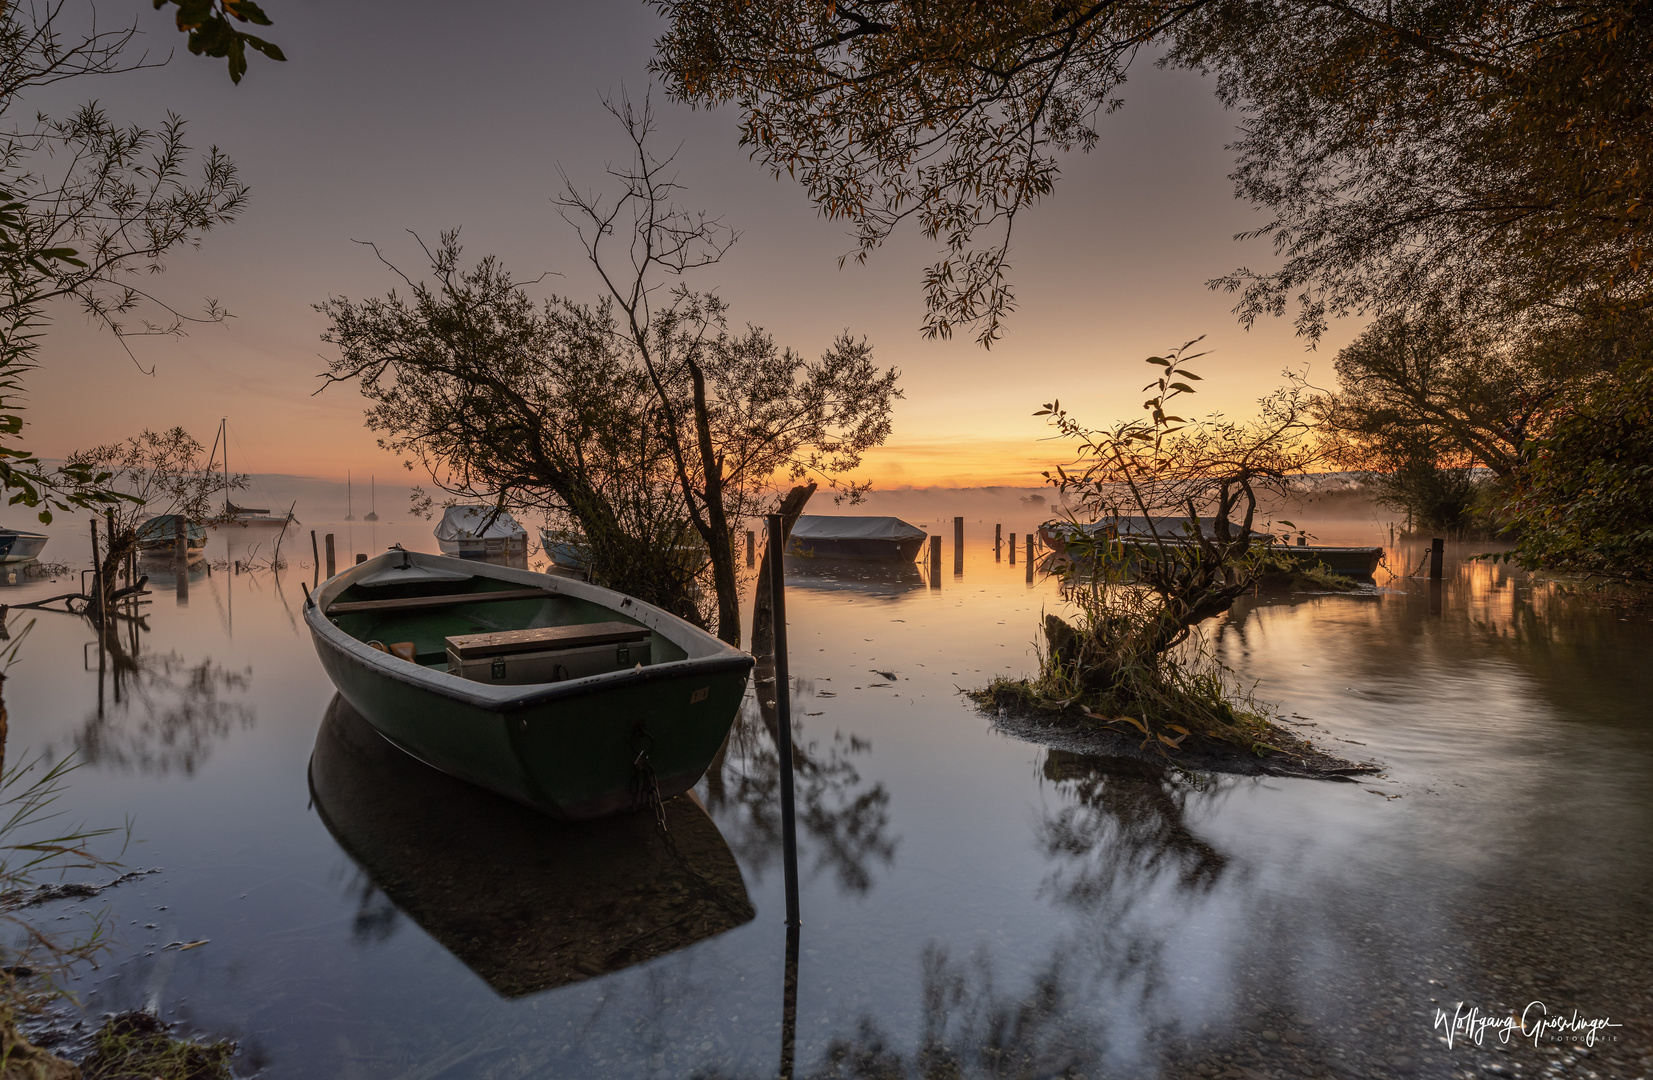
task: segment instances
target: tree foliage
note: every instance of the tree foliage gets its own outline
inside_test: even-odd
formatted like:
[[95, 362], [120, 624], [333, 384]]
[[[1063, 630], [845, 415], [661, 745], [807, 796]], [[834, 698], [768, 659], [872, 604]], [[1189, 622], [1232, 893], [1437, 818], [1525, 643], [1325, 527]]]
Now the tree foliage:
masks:
[[65, 117], [19, 116], [32, 92], [59, 82], [134, 70], [147, 64], [125, 56], [136, 29], [63, 31], [63, 3], [30, 6], [9, 4], [0, 9], [0, 116], [15, 120], [0, 135], [0, 487], [16, 503], [38, 508], [41, 521], [49, 523], [53, 510], [106, 506], [118, 502], [95, 475], [73, 467], [49, 469], [17, 441], [23, 426], [20, 403], [23, 380], [37, 362], [49, 304], [71, 302], [122, 341], [133, 335], [180, 334], [190, 321], [220, 321], [226, 313], [209, 298], [204, 314], [190, 317], [147, 285], [165, 270], [167, 255], [198, 244], [207, 232], [238, 217], [249, 195], [232, 162], [214, 146], [196, 160], [186, 140], [184, 121], [172, 114], [158, 127], [121, 126], [95, 103], [84, 104]]
[[1653, 363], [1644, 361], [1626, 367], [1581, 396], [1577, 408], [1530, 448], [1531, 460], [1508, 508], [1519, 541], [1510, 558], [1527, 568], [1566, 571], [1646, 584], [1653, 581]]
[[654, 0], [669, 24], [654, 64], [678, 99], [740, 108], [742, 142], [771, 173], [797, 178], [824, 215], [850, 221], [863, 259], [909, 217], [945, 251], [924, 276], [928, 335], [945, 336], [964, 326], [991, 343], [1015, 302], [1008, 278], [1010, 232], [1018, 212], [1054, 190], [1062, 154], [1098, 145], [1098, 115], [1119, 107], [1121, 85], [1137, 52], [1151, 47], [1168, 62], [1217, 73], [1220, 95], [1243, 114], [1235, 177], [1238, 193], [1268, 209], [1272, 218], [1254, 234], [1270, 238], [1285, 260], [1277, 271], [1240, 270], [1213, 283], [1239, 292], [1242, 320], [1295, 310], [1299, 332], [1316, 338], [1335, 314], [1403, 311], [1439, 296], [1466, 313], [1508, 312], [1539, 303], [1604, 314], [1637, 309], [1646, 302], [1650, 140], [1648, 47], [1653, 29], [1642, 4], [1612, 0], [1561, 3], [1376, 0], [1006, 0], [1000, 2], [865, 0], [816, 5], [795, 0]]
[[[324, 338], [339, 348], [326, 379], [356, 382], [372, 404], [366, 417], [386, 448], [430, 472], [444, 490], [460, 498], [549, 513], [590, 545], [594, 579], [708, 626], [695, 587], [713, 557], [711, 544], [689, 507], [707, 488], [698, 447], [704, 424], [718, 478], [718, 507], [728, 531], [756, 512], [773, 477], [854, 468], [862, 452], [887, 434], [896, 373], [875, 368], [868, 344], [843, 335], [814, 362], [779, 346], [761, 328], [732, 329], [717, 297], [682, 293], [648, 325], [648, 362], [610, 298], [591, 305], [556, 296], [537, 304], [491, 256], [465, 270], [456, 233], [446, 233], [431, 254], [431, 280], [404, 279], [408, 291], [360, 301], [340, 297], [317, 306], [331, 324]], [[724, 617], [721, 589], [714, 589], [720, 634], [740, 634]], [[718, 541], [732, 554], [732, 531]]]
[[177, 6], [176, 23], [178, 29], [186, 34], [190, 53], [215, 58], [226, 58], [231, 81], [238, 84], [247, 69], [246, 51], [249, 47], [276, 61], [285, 61], [285, 56], [277, 45], [239, 29], [235, 23], [269, 26], [271, 21], [254, 0], [153, 0], [155, 9], [160, 10], [171, 4]]

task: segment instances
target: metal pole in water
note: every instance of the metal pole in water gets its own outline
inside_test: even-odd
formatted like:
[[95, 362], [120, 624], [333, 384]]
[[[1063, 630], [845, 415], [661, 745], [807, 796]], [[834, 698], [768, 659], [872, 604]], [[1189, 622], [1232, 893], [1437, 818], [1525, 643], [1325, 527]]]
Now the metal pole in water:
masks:
[[1431, 540], [1429, 579], [1437, 581], [1442, 580], [1443, 572], [1444, 539], [1436, 537]]
[[335, 575], [336, 571], [335, 562], [335, 539], [334, 534], [326, 534], [325, 539], [326, 563], [326, 573], [329, 578]]
[[770, 579], [774, 624], [774, 647], [777, 741], [780, 764], [781, 808], [786, 910], [786, 923], [790, 928], [800, 926], [794, 797], [793, 755], [790, 720], [790, 686], [788, 669], [784, 580], [784, 515], [778, 513], [767, 515], [768, 555], [772, 571]]
[[954, 519], [954, 572], [955, 576], [962, 576], [964, 569], [964, 518], [957, 515]]

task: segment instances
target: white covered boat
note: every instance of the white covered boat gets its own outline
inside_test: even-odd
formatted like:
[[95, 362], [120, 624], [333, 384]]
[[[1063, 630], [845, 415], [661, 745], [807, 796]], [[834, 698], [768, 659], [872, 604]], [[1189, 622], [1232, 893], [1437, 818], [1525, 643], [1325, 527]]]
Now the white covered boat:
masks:
[[525, 561], [527, 557], [527, 532], [509, 513], [487, 506], [472, 505], [448, 507], [435, 530], [435, 535], [442, 553], [463, 558]]

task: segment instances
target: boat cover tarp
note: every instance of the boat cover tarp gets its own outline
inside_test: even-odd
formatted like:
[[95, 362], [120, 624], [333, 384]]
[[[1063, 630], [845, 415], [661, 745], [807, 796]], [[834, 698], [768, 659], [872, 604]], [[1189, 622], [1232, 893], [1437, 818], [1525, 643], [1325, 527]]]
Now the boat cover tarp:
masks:
[[526, 537], [526, 531], [509, 513], [500, 512], [484, 531], [483, 526], [494, 513], [494, 508], [487, 506], [456, 506], [447, 508], [435, 531], [437, 540], [450, 542], [465, 539], [477, 539]]
[[[1076, 527], [1091, 535], [1102, 535], [1115, 526], [1120, 537], [1134, 539], [1150, 539], [1157, 533], [1162, 540], [1181, 540], [1189, 537], [1186, 517], [1149, 518], [1140, 516], [1121, 516]], [[1206, 538], [1216, 539], [1215, 520], [1203, 517], [1200, 521], [1200, 530]], [[1230, 521], [1231, 536], [1242, 536], [1245, 532], [1241, 523]], [[1076, 528], [1068, 522], [1051, 522], [1048, 527], [1056, 531]]]
[[925, 538], [926, 532], [895, 517], [801, 515], [792, 529], [792, 538], [807, 540], [828, 540], [855, 539], [896, 541]]

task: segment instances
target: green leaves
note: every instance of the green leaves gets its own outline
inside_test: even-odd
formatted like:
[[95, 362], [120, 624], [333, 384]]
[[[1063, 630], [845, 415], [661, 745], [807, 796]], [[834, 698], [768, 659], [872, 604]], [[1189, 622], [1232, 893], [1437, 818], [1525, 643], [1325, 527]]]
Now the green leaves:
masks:
[[231, 81], [238, 84], [247, 69], [246, 49], [250, 47], [273, 60], [285, 61], [285, 56], [276, 44], [235, 28], [231, 20], [267, 27], [273, 22], [253, 0], [154, 0], [155, 10], [161, 10], [170, 2], [178, 7], [176, 23], [178, 29], [188, 33], [188, 48], [192, 54], [227, 59]]

